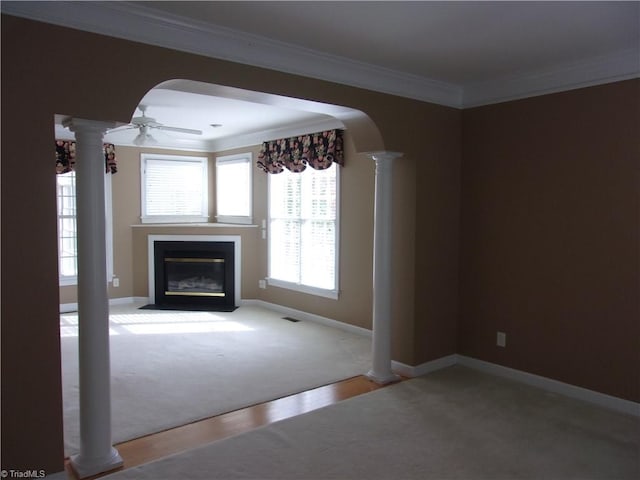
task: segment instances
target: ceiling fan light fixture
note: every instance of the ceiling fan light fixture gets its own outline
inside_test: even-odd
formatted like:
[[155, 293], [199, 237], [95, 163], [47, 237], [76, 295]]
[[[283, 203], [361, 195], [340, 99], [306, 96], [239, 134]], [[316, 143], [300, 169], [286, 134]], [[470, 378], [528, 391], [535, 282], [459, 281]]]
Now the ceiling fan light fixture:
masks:
[[138, 146], [147, 145], [155, 145], [159, 142], [150, 134], [149, 134], [146, 126], [142, 126], [140, 129], [140, 133], [134, 138], [133, 143]]
[[133, 140], [133, 144], [140, 146], [141, 145], [144, 143], [144, 137], [142, 133], [139, 133]]

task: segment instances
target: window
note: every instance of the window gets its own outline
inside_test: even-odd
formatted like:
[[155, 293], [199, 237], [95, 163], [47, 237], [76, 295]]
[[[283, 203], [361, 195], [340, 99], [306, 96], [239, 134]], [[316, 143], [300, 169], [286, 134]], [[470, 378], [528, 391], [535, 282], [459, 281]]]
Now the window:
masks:
[[208, 221], [208, 194], [207, 157], [193, 157], [166, 155], [141, 154], [141, 200], [142, 210], [141, 219], [143, 223], [195, 223]]
[[[77, 238], [76, 215], [76, 175], [73, 171], [68, 173], [56, 175], [57, 187], [58, 244], [59, 272], [59, 282], [61, 286], [77, 284]], [[106, 243], [107, 281], [111, 281], [113, 277], [113, 255], [111, 199], [111, 175], [105, 175], [105, 225]]]
[[339, 183], [338, 166], [334, 163], [326, 170], [316, 170], [308, 166], [302, 173], [292, 173], [286, 169], [281, 174], [269, 174], [269, 284], [333, 298], [338, 298], [338, 237]]
[[221, 223], [229, 223], [252, 224], [252, 156], [249, 152], [244, 154], [216, 157], [216, 220]]
[[75, 172], [69, 172], [69, 173], [57, 175], [57, 197], [58, 219], [58, 228], [59, 272], [60, 285], [71, 285], [77, 283], [77, 256], [76, 239], [77, 235], [76, 228], [76, 209], [75, 186]]

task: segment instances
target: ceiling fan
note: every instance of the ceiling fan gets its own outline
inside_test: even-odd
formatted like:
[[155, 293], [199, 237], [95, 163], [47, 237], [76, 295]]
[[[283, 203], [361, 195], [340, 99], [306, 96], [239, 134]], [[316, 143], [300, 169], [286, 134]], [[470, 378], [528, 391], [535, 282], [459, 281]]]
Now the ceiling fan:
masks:
[[119, 127], [110, 131], [122, 131], [132, 129], [139, 129], [139, 134], [134, 138], [133, 143], [136, 145], [142, 145], [157, 144], [158, 142], [150, 133], [151, 128], [152, 129], [195, 135], [203, 135], [201, 130], [183, 128], [170, 126], [166, 126], [158, 122], [153, 118], [146, 116], [147, 105], [140, 104], [138, 107], [141, 112], [141, 116], [133, 117], [130, 124], [124, 127]]

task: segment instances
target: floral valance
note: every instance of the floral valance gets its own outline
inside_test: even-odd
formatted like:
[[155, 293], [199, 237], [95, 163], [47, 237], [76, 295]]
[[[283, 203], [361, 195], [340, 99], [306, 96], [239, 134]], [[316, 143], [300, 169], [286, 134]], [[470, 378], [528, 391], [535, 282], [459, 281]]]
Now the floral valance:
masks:
[[293, 137], [269, 141], [263, 143], [258, 157], [257, 164], [264, 172], [275, 174], [280, 173], [286, 168], [292, 172], [302, 172], [308, 165], [317, 170], [322, 170], [328, 168], [334, 162], [340, 165], [344, 165], [343, 145], [343, 130], [330, 130], [321, 132]]
[[[76, 155], [76, 146], [75, 141], [56, 140], [55, 144], [56, 152], [56, 173], [59, 174], [67, 173], [75, 169]], [[105, 173], [117, 173], [117, 162], [115, 154], [115, 146], [112, 144], [104, 144], [103, 146], [105, 162]]]

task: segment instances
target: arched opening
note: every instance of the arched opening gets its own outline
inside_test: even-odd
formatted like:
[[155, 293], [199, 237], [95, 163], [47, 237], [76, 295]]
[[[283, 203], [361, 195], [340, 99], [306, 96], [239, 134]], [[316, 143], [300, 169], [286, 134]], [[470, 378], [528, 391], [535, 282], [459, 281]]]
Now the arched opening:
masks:
[[[280, 108], [287, 108], [293, 110], [314, 113], [326, 118], [322, 118], [324, 126], [343, 127], [349, 132], [351, 145], [350, 150], [354, 163], [360, 149], [365, 148], [375, 150], [382, 143], [378, 130], [368, 116], [354, 109], [289, 98], [270, 94], [266, 94], [238, 89], [182, 80], [173, 80], [159, 84], [157, 88], [173, 91], [198, 95], [221, 96], [228, 99], [232, 99]], [[364, 195], [365, 201], [359, 205], [366, 211], [352, 212], [354, 218], [370, 212], [372, 208], [373, 192], [370, 184], [368, 195]], [[308, 133], [300, 129], [312, 128], [307, 126], [293, 125], [290, 135]], [[362, 290], [370, 289], [371, 281], [371, 275], [365, 275], [366, 281], [356, 280], [356, 283], [368, 285]], [[357, 187], [350, 186], [352, 198], [363, 196]], [[368, 184], [373, 179], [370, 163], [365, 163], [363, 171], [369, 170]], [[371, 241], [373, 234], [372, 223], [369, 229], [364, 231]], [[358, 244], [363, 243], [355, 239], [350, 239], [352, 250]], [[130, 256], [135, 264], [136, 261], [134, 248], [132, 244]], [[300, 298], [291, 298], [287, 303], [296, 305]], [[273, 297], [277, 303], [284, 293], [280, 292]], [[370, 312], [371, 305], [370, 298], [364, 311]], [[225, 150], [234, 150], [233, 145], [227, 143]], [[135, 435], [141, 435], [152, 432], [140, 432]], [[246, 135], [241, 141], [248, 142]], [[339, 313], [340, 308], [333, 308]], [[209, 151], [209, 155], [217, 153]], [[342, 317], [348, 313], [342, 312]], [[119, 414], [114, 409], [114, 415]], [[134, 156], [140, 152], [135, 151]], [[356, 179], [352, 174], [351, 179]], [[176, 228], [171, 226], [169, 230]], [[139, 236], [145, 236], [144, 232]], [[129, 283], [135, 283], [134, 279]], [[135, 287], [131, 289], [135, 292]]]

